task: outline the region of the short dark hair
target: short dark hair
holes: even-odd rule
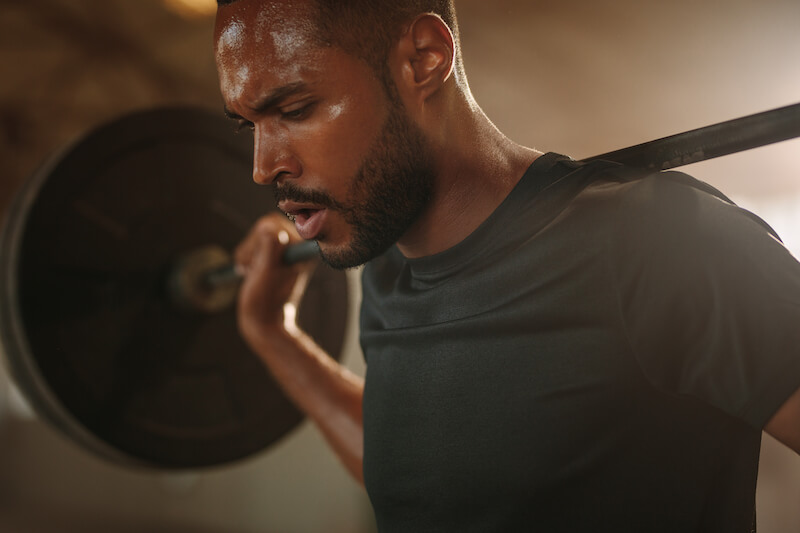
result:
[[[315,0],[319,13],[317,24],[323,40],[340,47],[365,61],[377,70],[385,69],[389,51],[399,37],[404,24],[423,13],[433,13],[440,16],[451,29],[455,40],[456,54],[456,69],[462,70],[457,21],[453,0]]]
[[[458,76],[463,78],[463,62],[461,56],[458,27],[454,0],[311,0],[317,11],[317,19],[314,23],[318,33],[316,37],[322,44],[338,46],[345,51],[367,62],[381,78],[384,83],[389,83],[387,59],[391,48],[400,36],[404,24],[423,13],[433,13],[441,17],[453,33],[455,49],[455,69]],[[218,0],[219,6],[233,3],[238,0]]]

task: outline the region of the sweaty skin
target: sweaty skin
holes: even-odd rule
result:
[[[221,88],[229,115],[240,117],[243,124],[253,129],[254,147],[253,179],[258,183],[280,185],[287,181],[308,191],[316,191],[344,204],[348,198],[348,178],[355,174],[360,164],[359,155],[366,152],[386,117],[387,109],[380,101],[379,83],[363,63],[348,60],[340,50],[333,48],[322,49],[287,15],[272,29],[258,2],[241,1],[219,11],[238,11],[220,30],[216,46]],[[341,212],[329,212],[325,226],[325,240],[319,243],[327,251],[346,244],[351,237],[351,229],[343,222]],[[315,204],[294,206],[296,211]],[[357,79],[367,82],[358,84],[351,82]],[[287,11],[299,11],[295,5]],[[342,150],[345,141],[349,150]]]
[[[240,0],[218,10],[216,52],[222,94],[229,113],[254,130],[254,181],[280,185],[287,180],[304,189],[321,192],[346,205],[352,181],[389,115],[392,103],[371,67],[334,46],[321,47],[310,34],[307,23],[297,22],[310,15],[304,2],[273,2],[265,5],[251,0]],[[452,75],[453,51],[452,34],[438,17],[425,15],[417,19],[401,41],[395,51],[392,75],[408,119],[419,128],[436,159],[431,163],[436,171],[433,195],[425,211],[398,241],[408,257],[434,254],[460,241],[484,220],[504,198],[538,153],[511,143],[485,117],[464,87],[457,85]],[[337,213],[329,218],[321,249],[346,245],[352,232]],[[280,4],[285,4],[277,21],[261,14]]]

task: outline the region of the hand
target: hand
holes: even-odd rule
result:
[[[307,335],[300,331],[284,307],[287,303],[298,304],[314,267],[313,261],[286,265],[283,258],[287,245],[302,241],[291,223],[277,212],[261,218],[234,252],[234,261],[245,276],[238,300],[238,317],[240,330],[244,338],[254,352],[265,364],[288,398],[317,424],[322,433],[354,477],[363,483],[363,417],[362,410],[364,381],[329,356]]]
[[[245,275],[238,299],[238,315],[239,327],[245,339],[252,347],[261,346],[272,335],[296,328],[293,314],[287,313],[286,304],[292,304],[296,310],[314,266],[314,262],[304,262],[289,266],[284,263],[283,256],[288,245],[304,241],[297,233],[292,223],[279,213],[272,213],[260,218],[234,252],[235,267]]]

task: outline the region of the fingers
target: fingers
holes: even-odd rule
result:
[[[234,253],[234,260],[236,267],[241,273],[246,275],[256,257],[260,254],[268,254],[267,264],[279,264],[279,260],[282,256],[282,251],[291,243],[302,242],[293,225],[284,217],[277,213],[272,213],[259,219],[250,232],[237,248]]]
[[[280,214],[272,213],[259,220],[234,252],[234,260],[239,271],[245,275],[238,301],[240,326],[250,332],[256,331],[260,328],[281,327],[285,326],[284,307],[287,302],[297,303],[301,297],[313,266],[308,264],[286,265],[283,259],[287,246],[303,241],[296,232],[293,225]]]

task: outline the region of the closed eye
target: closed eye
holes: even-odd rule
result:
[[[279,112],[282,118],[290,120],[301,120],[307,117],[314,108],[315,102],[313,102],[294,108],[288,108]]]
[[[254,131],[254,123],[246,120],[242,119],[238,120],[235,128],[235,133],[239,133],[246,130]]]
[[[232,112],[226,107],[224,109],[224,113],[226,117],[236,122],[235,132],[238,133],[246,129],[253,131],[254,129],[254,123],[245,119],[239,115]]]

